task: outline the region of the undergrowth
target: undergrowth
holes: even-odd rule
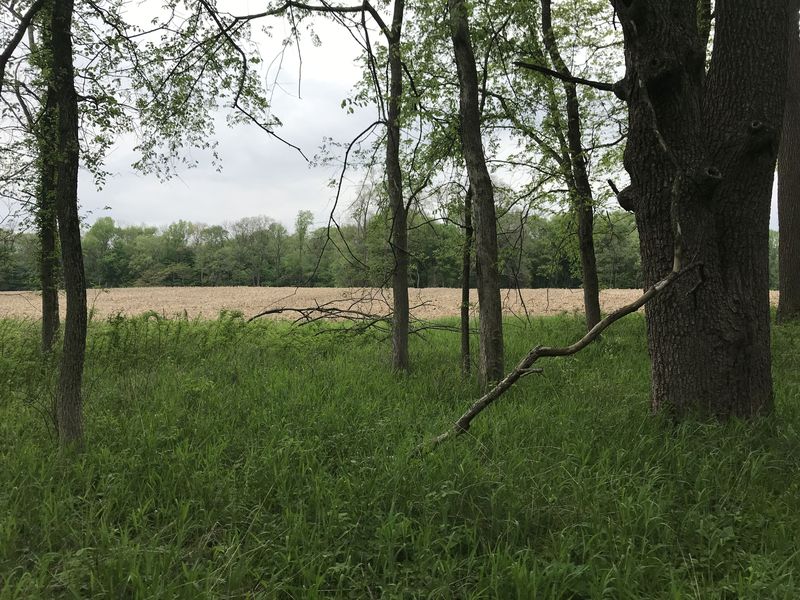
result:
[[[800,445],[800,328],[783,326],[774,331],[775,415],[754,423],[686,423],[676,427],[648,413],[648,363],[642,318],[637,315],[614,326],[600,341],[572,359],[541,361],[545,374],[529,376],[475,422],[469,434],[420,459],[410,457],[415,445],[447,428],[478,394],[477,386],[459,375],[458,340],[452,333],[435,331],[412,341],[413,372],[406,377],[391,373],[387,342],[376,335],[353,336],[321,326],[294,328],[279,322],[246,323],[234,313],[213,321],[114,318],[91,324],[86,374],[86,449],[79,457],[59,454],[48,417],[53,391],[52,368],[38,356],[36,323],[0,320],[0,598],[324,598],[800,598]],[[533,345],[571,342],[581,334],[581,321],[565,317],[508,323],[506,352],[510,365]]]

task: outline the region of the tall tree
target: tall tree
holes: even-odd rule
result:
[[[82,403],[82,381],[85,351],[87,316],[86,291],[81,243],[77,193],[78,189],[79,146],[78,127],[78,99],[74,84],[72,37],[73,0],[60,0],[53,2],[49,54],[51,62],[51,84],[55,105],[55,142],[53,150],[45,159],[53,162],[55,166],[54,202],[57,216],[67,302],[63,352],[61,358],[56,400],[59,440],[64,446],[81,445],[83,440]]]
[[[624,164],[631,178],[631,187],[621,192],[636,215],[646,287],[658,281],[678,263],[682,267],[695,265],[694,275],[684,277],[647,305],[647,335],[652,364],[652,409],[667,411],[678,417],[694,412],[717,417],[748,417],[771,410],[773,404],[770,365],[768,278],[768,228],[771,192],[786,88],[789,6],[785,0],[752,1],[720,0],[716,3],[713,53],[706,73],[706,40],[698,22],[697,0],[667,0],[659,3],[611,0],[624,32],[626,68],[625,80],[613,86],[628,104],[629,132]]]
[[[295,221],[295,235],[297,246],[297,283],[306,284],[304,262],[304,252],[309,231],[311,225],[314,217],[312,212],[307,210],[302,210],[298,212]]]
[[[789,39],[788,80],[783,128],[778,161],[778,207],[780,232],[779,237],[779,288],[780,292],[777,316],[779,323],[800,319],[800,39],[798,32],[797,2],[793,1],[794,6],[790,19],[791,32]]]
[[[39,258],[42,313],[41,344],[43,353],[49,353],[53,348],[60,323],[58,289],[59,269],[57,222],[55,202],[55,188],[57,180],[53,161],[46,158],[52,154],[48,147],[52,145],[53,136],[54,112],[53,89],[48,85],[39,122],[41,127],[36,136],[38,147],[38,158],[37,163],[38,177],[36,215],[36,221],[39,238]]]
[[[405,9],[405,0],[395,0],[391,25],[387,33],[389,78],[387,121],[386,171],[388,193],[392,219],[391,224],[390,246],[394,259],[392,275],[393,301],[393,325],[392,329],[393,367],[398,370],[405,371],[409,369],[409,351],[408,347],[409,327],[408,265],[409,261],[408,244],[408,212],[403,193],[403,181],[400,160],[400,123],[401,103],[403,92],[403,73],[401,49],[401,35]]]
[[[566,100],[567,126],[566,134],[568,162],[565,166],[567,181],[571,196],[571,206],[576,219],[586,321],[587,329],[592,329],[600,320],[599,286],[593,236],[594,202],[592,190],[588,175],[586,158],[582,140],[582,132],[580,108],[575,81],[570,81],[571,73],[561,54],[553,29],[551,13],[551,0],[541,0],[543,38],[545,47],[556,70],[565,77],[562,81]]]
[[[369,66],[370,78],[380,110],[385,112],[381,121],[387,127],[387,137],[385,157],[386,180],[391,214],[391,227],[389,247],[394,259],[392,270],[393,309],[392,341],[393,345],[392,362],[395,369],[404,371],[409,369],[408,343],[409,327],[408,271],[408,203],[404,200],[402,168],[400,164],[401,130],[400,125],[403,94],[403,68],[401,43],[403,22],[405,13],[405,0],[394,0],[391,23],[387,25],[375,7],[368,1],[349,6],[338,6],[323,2],[315,4],[286,0],[274,8],[258,14],[234,16],[225,24],[223,18],[207,0],[200,2],[209,13],[214,15],[221,31],[226,33],[241,23],[268,16],[282,15],[295,10],[332,15],[336,15],[340,22],[352,25],[349,21],[342,20],[341,15],[360,14],[362,18],[359,27],[365,32],[362,46],[367,52],[366,62]],[[366,21],[368,14],[378,27],[387,44],[387,66],[389,78],[388,89],[384,92],[378,80],[376,59],[373,53]]]
[[[17,106],[5,105],[10,109],[4,116],[15,115],[32,158],[27,165],[14,161],[13,170],[25,183],[17,192],[32,195],[34,219],[39,239],[38,263],[41,288],[42,325],[41,330],[41,346],[43,354],[49,353],[53,348],[59,326],[58,280],[60,268],[57,247],[57,227],[54,200],[55,171],[53,162],[43,158],[51,153],[55,137],[54,123],[55,104],[51,82],[47,82],[47,73],[50,67],[48,39],[51,19],[51,2],[34,3],[26,14],[33,15],[30,11],[39,3],[36,15],[27,20],[25,15],[17,14],[13,6],[8,7],[9,11],[17,17],[19,24],[17,35],[27,33],[28,65],[16,63],[10,53],[7,59],[13,63],[13,76],[8,87],[13,91]],[[18,41],[25,39],[23,34]],[[27,66],[33,67],[33,72]]]
[[[482,385],[499,380],[503,377],[504,359],[501,298],[499,283],[497,234],[493,184],[487,167],[481,134],[478,78],[474,52],[471,38],[466,4],[464,0],[448,0],[451,36],[459,81],[460,100],[459,107],[461,144],[469,178],[475,227],[476,267],[480,319],[479,328],[479,374]]]
[[[471,254],[473,243],[474,231],[472,221],[472,208],[471,187],[465,191],[463,204],[464,214],[464,234],[462,250],[461,295],[460,318],[461,360],[462,375],[467,376],[471,373],[470,328],[470,317],[471,265],[472,261]]]

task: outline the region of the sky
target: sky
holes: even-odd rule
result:
[[[340,169],[336,165],[311,167],[299,154],[253,125],[239,125],[229,128],[221,117],[215,136],[222,163],[221,173],[212,168],[209,155],[189,149],[186,154],[199,160],[198,168],[180,170],[174,179],[162,182],[152,175],[140,175],[130,165],[136,158],[134,136],[122,137],[108,156],[106,169],[113,174],[99,191],[88,172],[81,173],[79,194],[83,213],[88,224],[101,217],[110,216],[120,225],[144,224],[162,226],[181,219],[210,224],[222,224],[250,216],[265,215],[282,223],[291,230],[298,210],[311,210],[315,226],[326,225],[336,191],[329,186],[331,178],[338,178]],[[354,63],[359,54],[356,44],[340,25],[316,18],[314,28],[323,43],[318,48],[306,40],[302,47],[302,77],[296,51],[286,52],[272,100],[272,111],[284,124],[276,132],[283,138],[298,146],[310,157],[317,153],[325,137],[345,144],[376,118],[374,110],[365,109],[349,115],[340,105],[360,77],[360,67]],[[272,19],[273,37],[259,36],[265,65],[279,54],[281,40],[289,30],[281,19]],[[345,184],[343,198],[337,213],[341,217],[358,189],[359,175],[355,172]],[[777,214],[774,194],[770,228],[777,229]],[[249,2],[237,2],[238,11],[247,11]],[[265,74],[265,80],[274,81],[275,68]],[[298,98],[298,79],[301,85]]]
[[[209,224],[220,224],[251,216],[266,215],[291,228],[299,210],[312,210],[317,225],[326,224],[336,192],[327,185],[332,178],[338,178],[341,169],[336,165],[311,167],[300,154],[253,125],[226,126],[224,115],[220,115],[215,138],[222,165],[221,173],[214,169],[207,152],[188,149],[186,154],[200,162],[196,168],[180,170],[174,179],[164,182],[152,175],[140,175],[130,166],[137,158],[135,136],[126,134],[115,146],[107,158],[106,169],[113,174],[99,191],[88,172],[81,172],[79,192],[82,211],[88,223],[107,215],[123,225],[145,224],[163,226],[180,219]],[[300,147],[310,159],[317,153],[325,137],[346,143],[375,119],[374,109],[348,114],[340,106],[360,77],[360,69],[353,61],[359,56],[355,43],[340,25],[318,19],[314,28],[323,43],[315,48],[309,41],[302,46],[302,77],[295,49],[286,53],[272,100],[272,111],[284,124],[275,131],[283,138]],[[274,38],[262,37],[262,57],[267,64],[279,53],[283,22],[273,18]],[[353,198],[358,178],[353,172],[353,179],[344,186],[344,199]],[[264,78],[272,82],[277,71],[274,67]]]

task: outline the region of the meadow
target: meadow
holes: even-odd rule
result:
[[[32,598],[799,598],[800,584],[800,326],[774,327],[775,414],[754,423],[671,423],[648,412],[648,362],[642,315],[627,317],[575,358],[541,361],[545,373],[528,377],[476,421],[469,433],[424,456],[413,456],[416,445],[447,428],[480,393],[474,381],[461,379],[456,334],[434,330],[412,340],[413,373],[394,375],[388,362],[388,342],[377,333],[355,336],[327,324],[298,327],[279,321],[247,322],[229,311],[212,320],[110,317],[90,323],[85,405],[87,448],[79,456],[58,453],[48,415],[54,381],[51,367],[37,353],[38,332],[35,320],[0,320],[0,599]],[[573,316],[507,320],[507,354],[509,365],[535,344],[569,343],[581,335],[582,322]]]

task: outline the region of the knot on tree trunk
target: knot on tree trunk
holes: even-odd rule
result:
[[[749,122],[746,127],[746,131],[745,152],[751,155],[765,153],[777,153],[779,138],[778,132],[776,128],[758,119],[754,119]]]
[[[704,201],[710,201],[717,187],[721,182],[723,178],[721,171],[716,167],[712,165],[706,165],[694,171],[691,175],[691,180],[698,192],[698,198]]]
[[[629,96],[631,87],[629,78],[626,75],[626,77],[612,84],[612,91],[617,98],[623,101],[627,101]]]
[[[617,192],[616,195],[617,200],[621,208],[629,212],[635,212],[637,202],[637,195],[632,184],[622,190]]]
[[[665,53],[645,53],[637,63],[636,68],[640,79],[648,88],[648,90],[651,94],[670,87],[678,74],[681,67],[677,58],[673,55]]]

